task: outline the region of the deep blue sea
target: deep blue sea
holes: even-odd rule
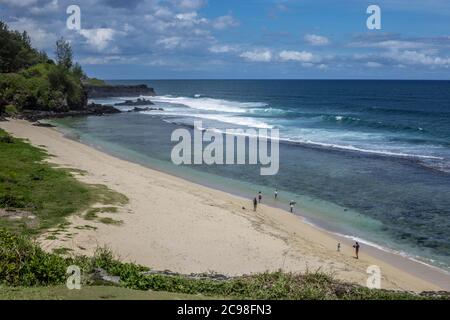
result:
[[[127,108],[122,106],[123,113],[111,116],[65,119],[57,121],[64,127],[82,141],[92,144],[118,156],[176,174],[195,181],[252,197],[260,189],[269,203],[283,207],[293,199],[307,220],[330,230],[413,256],[426,262],[450,270],[450,81],[360,81],[268,80],[140,80],[136,81],[110,81],[116,84],[147,84],[155,89],[157,97],[147,97],[164,110],[127,114]],[[170,140],[173,129],[189,126],[201,119],[204,127],[221,129],[232,128],[275,128],[280,130],[280,170],[276,176],[260,176],[259,167],[246,165],[212,166],[203,165],[177,167],[170,162],[171,149],[176,143]],[[128,99],[124,97],[95,101],[110,104]],[[279,201],[271,200],[274,188],[279,190]]]

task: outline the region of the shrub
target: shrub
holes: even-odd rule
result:
[[[0,21],[0,74],[0,114],[5,113],[5,105],[13,105],[17,107],[14,113],[22,110],[67,111],[71,109],[83,109],[87,103],[87,98],[81,80],[85,78],[84,72],[78,64],[72,65],[72,50],[69,43],[61,39],[56,42],[58,65],[49,59],[45,53],[40,53],[31,47],[30,39],[26,33],[21,34],[16,31],[10,31],[5,23]]]
[[[48,60],[47,55],[32,48],[30,38],[26,32],[21,33],[17,31],[13,31],[9,30],[5,22],[0,21],[0,73],[18,72],[21,69],[26,68],[40,62]]]
[[[9,104],[4,107],[4,112],[9,115],[14,115],[18,113],[17,107],[13,105]]]
[[[64,282],[66,277],[66,269],[69,263],[63,258],[54,254],[48,254],[24,237],[15,235],[0,229],[0,282],[13,286],[33,286],[59,284]]]
[[[120,276],[122,286],[133,289],[161,291],[190,294],[201,294],[210,296],[260,300],[277,300],[284,299],[291,300],[324,299],[381,300],[416,299],[449,299],[449,296],[436,294],[431,296],[423,296],[406,292],[400,292],[370,289],[334,280],[332,276],[321,272],[309,272],[305,274],[299,274],[279,272],[265,273],[231,279],[223,281],[201,278],[196,279],[183,276],[176,276],[160,274],[142,274],[149,269],[132,263],[123,263],[116,259],[110,250],[100,247],[92,258],[81,256],[64,257],[57,254],[44,252],[38,245],[25,237],[16,235],[0,229],[0,284],[12,286],[45,286],[65,283],[67,277],[66,272],[68,265],[78,265],[84,275],[92,273],[95,268],[102,268],[112,275]],[[90,279],[84,278],[85,285],[91,283]],[[68,250],[56,250],[65,255]]]
[[[5,135],[0,135],[0,143],[3,143],[10,144],[14,143],[14,138],[7,134]]]

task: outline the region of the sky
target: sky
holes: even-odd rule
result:
[[[116,0],[0,0],[0,19],[14,29],[28,32],[34,46],[53,56],[55,41],[62,36],[71,43],[75,57],[89,76],[105,79],[450,79],[450,0],[380,0],[376,1],[354,0]],[[366,22],[370,15],[366,12],[369,5],[378,5],[381,11],[381,29],[368,30]],[[78,4],[81,14],[81,29],[67,28],[67,7]]]

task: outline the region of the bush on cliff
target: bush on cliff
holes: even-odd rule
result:
[[[0,21],[0,73],[8,73],[15,72],[41,62],[46,62],[48,59],[47,55],[32,48],[30,38],[26,32],[21,33],[17,31],[10,31],[6,23]]]
[[[5,231],[0,231],[0,282],[12,286],[28,286],[47,285],[64,283],[66,276],[66,269],[68,265],[64,258],[53,254],[48,254],[24,237],[15,235]]]
[[[57,41],[55,50],[57,59],[57,64],[49,59],[45,53],[41,53],[31,47],[31,41],[27,34],[9,30],[6,24],[0,21],[0,113],[5,113],[5,105],[13,105],[17,111],[28,110],[37,110],[61,112],[84,109],[87,103],[87,98],[81,81],[86,78],[81,67],[72,61],[72,50],[69,43],[62,38]]]
[[[84,108],[86,104],[86,96],[80,79],[75,76],[72,72],[65,70],[60,66],[47,63],[41,63],[16,73],[2,74],[0,81],[0,96],[7,104],[14,105],[19,110],[41,110],[62,112],[75,109],[79,110]]]

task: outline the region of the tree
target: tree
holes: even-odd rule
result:
[[[72,69],[72,73],[75,74],[73,75],[79,79],[85,79],[86,77],[86,76],[80,64],[76,63],[75,63]]]
[[[5,73],[16,72],[22,69],[24,69],[41,62],[44,57],[36,50],[31,47],[31,40],[29,36],[26,32],[20,33],[16,31],[9,30],[7,24],[1,21],[0,22],[0,73]]]
[[[22,42],[26,48],[31,49],[31,40],[27,32],[25,31],[23,31],[22,35],[21,33]]]
[[[56,49],[55,51],[57,64],[61,66],[65,69],[68,70],[72,67],[73,63],[73,54],[71,46],[69,42],[64,40],[65,39],[61,38],[56,42]]]

